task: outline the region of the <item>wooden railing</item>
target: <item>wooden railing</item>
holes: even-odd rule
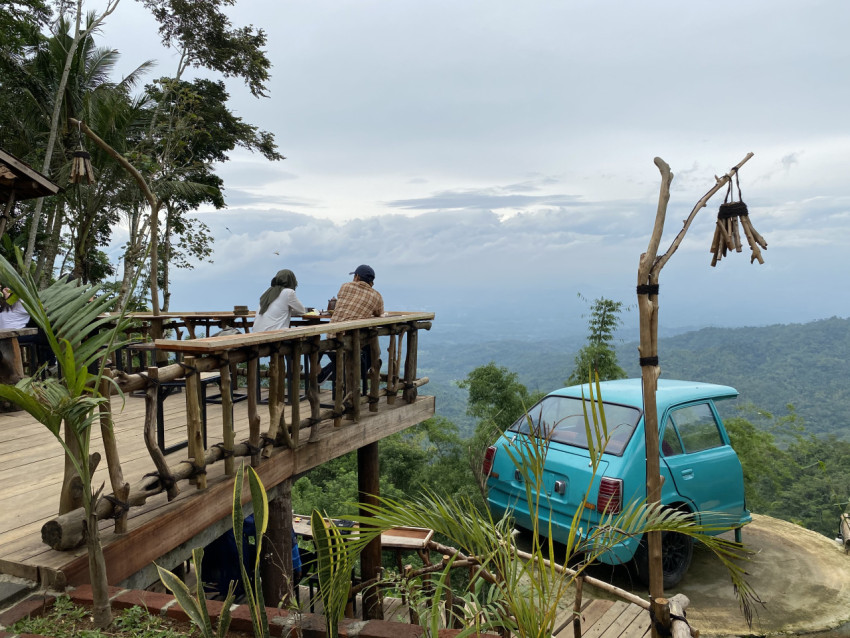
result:
[[[417,377],[418,331],[431,328],[432,313],[396,312],[383,317],[308,326],[279,331],[187,340],[155,340],[157,350],[182,354],[182,362],[133,373],[118,371],[112,377],[124,394],[144,389],[146,396],[144,439],[155,470],[132,485],[124,482],[114,437],[103,437],[113,495],[100,499],[96,508],[98,518],[116,518],[116,531],[126,531],[127,510],[144,504],[148,498],[165,491],[170,501],[177,496],[180,480],[193,479],[198,489],[205,489],[207,467],[221,461],[228,476],[235,474],[235,457],[249,456],[254,467],[275,447],[298,448],[316,440],[320,424],[332,421],[335,428],[360,421],[364,405],[369,412],[378,412],[381,399],[391,406],[400,398],[407,403],[415,403],[419,387],[429,380]],[[170,467],[157,441],[156,432],[160,383],[185,381],[188,458]],[[211,372],[220,373],[222,430],[221,443],[206,447],[201,417],[201,375]],[[82,511],[75,510],[46,523],[42,529],[42,540],[55,549],[68,549],[82,542]],[[237,443],[233,421],[234,367],[240,364],[247,365],[248,439]],[[320,405],[319,363],[322,353],[336,357],[336,381],[333,385],[332,405]],[[260,382],[259,361],[269,357],[268,428],[263,433],[259,411]],[[363,383],[359,354],[364,347],[369,351],[373,364],[367,372],[365,395],[360,392]],[[305,391],[309,414],[301,414],[301,391]],[[386,364],[381,364],[381,339],[386,343]],[[100,418],[109,422],[112,414],[105,408]],[[306,442],[301,430],[307,430]]]

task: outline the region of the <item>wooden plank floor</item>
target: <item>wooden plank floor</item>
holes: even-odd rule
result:
[[[50,432],[24,412],[0,413],[0,572],[39,581],[39,568],[59,569],[70,560],[84,554],[84,548],[68,552],[55,552],[41,542],[41,526],[57,514],[63,470],[63,449]],[[144,443],[143,432],[145,401],[142,396],[126,396],[123,406],[120,398],[113,397],[114,429],[125,480],[133,484],[154,468]],[[164,403],[164,416],[166,444],[176,443],[186,439],[185,393],[181,392],[169,396]],[[162,508],[169,504],[164,493],[149,499],[144,506],[132,509],[129,516],[131,529],[157,516]],[[220,405],[209,403],[207,407],[208,446],[221,441],[222,417]],[[234,403],[234,420],[237,442],[248,438],[247,400]],[[110,493],[106,463],[104,458],[94,477],[93,484],[98,487],[105,482],[105,492]],[[99,426],[92,430],[91,450],[103,452]],[[188,456],[185,448],[169,454],[166,461],[172,466]],[[208,468],[208,482],[223,475],[223,462]],[[260,405],[261,432],[268,430],[269,413],[266,405]],[[100,523],[104,542],[109,542],[113,523],[107,520]],[[181,490],[178,501],[195,492],[189,487]],[[304,401],[300,407],[302,415],[309,414],[309,405]],[[321,401],[331,403],[330,392],[322,392]],[[209,387],[209,394],[217,393],[217,388]]]
[[[642,638],[650,636],[649,612],[636,605],[624,602],[598,599],[594,600],[585,599],[581,614],[581,636],[588,638]],[[399,597],[385,597],[384,602],[384,620],[405,623],[411,623],[408,608]],[[314,589],[312,598],[308,587],[302,584],[299,588],[299,600],[301,611],[321,614],[323,609],[320,597]],[[574,638],[574,626],[570,622],[559,632],[555,634],[555,638]],[[571,612],[565,612],[555,623],[556,628],[562,625],[571,616]],[[363,611],[359,594],[356,603],[356,616],[360,617]]]

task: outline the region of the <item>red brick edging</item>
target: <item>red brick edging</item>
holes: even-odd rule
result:
[[[191,622],[172,595],[139,590],[132,590],[110,587],[109,591],[113,609],[120,610],[137,606],[182,622]],[[341,638],[423,638],[424,627],[403,623],[375,620],[364,621],[356,619],[344,618],[340,624],[339,631]],[[268,606],[266,611],[272,636],[288,636],[293,629],[298,628],[303,638],[327,638],[324,616],[303,612],[298,620],[290,611]],[[28,616],[43,614],[52,607],[55,597],[47,595],[37,595],[27,599],[0,615],[0,627],[5,628]],[[232,612],[231,630],[252,633],[250,609],[245,605],[238,605]],[[85,606],[92,606],[92,591],[90,585],[82,585],[68,592],[73,603]],[[207,601],[207,607],[214,626],[218,620],[223,604],[217,601]],[[439,632],[440,638],[452,638],[461,631],[444,629]],[[0,629],[0,638],[10,638],[16,635]],[[39,638],[30,634],[18,634],[22,638]]]

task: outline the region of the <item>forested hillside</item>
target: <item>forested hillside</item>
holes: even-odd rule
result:
[[[659,340],[659,351],[663,377],[690,379],[731,385],[740,391],[739,404],[752,404],[759,409],[780,416],[786,413],[786,404],[793,404],[809,432],[818,434],[831,433],[842,439],[850,439],[850,319],[833,318],[809,323],[747,328],[708,328]],[[518,373],[519,380],[531,390],[550,391],[562,385],[572,369],[575,354],[582,344],[581,339],[537,341],[496,341],[477,344],[448,343],[436,330],[420,339],[419,372],[432,380],[423,391],[437,395],[437,413],[455,422],[468,435],[474,425],[466,415],[466,393],[455,385],[473,369],[490,361]],[[632,376],[640,375],[637,360],[637,342],[620,343],[617,348],[620,365]]]

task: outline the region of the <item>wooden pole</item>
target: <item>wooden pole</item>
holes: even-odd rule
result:
[[[291,433],[292,445],[297,448],[299,444],[299,439],[301,419],[300,414],[300,395],[301,375],[302,341],[298,340],[292,345],[291,366],[289,373],[289,385]]]
[[[354,397],[359,397],[361,393],[361,334],[359,329],[355,329],[350,332],[350,356],[351,360],[348,367],[349,374],[346,379],[350,378],[350,383],[346,389],[347,393]],[[359,422],[360,418],[360,403],[357,399],[352,399],[352,417],[355,422]]]
[[[345,378],[346,360],[345,348],[341,346],[336,351],[334,393],[334,427],[341,427],[342,423],[342,416],[344,412],[344,405],[345,387],[347,379]]]
[[[380,493],[379,484],[379,448],[378,443],[374,442],[358,449],[357,455],[358,461],[358,479],[359,501],[364,504],[374,506],[378,505],[377,497]],[[370,543],[363,548],[361,555],[361,576],[364,581],[379,577],[382,562],[381,549],[381,538],[378,534]],[[363,619],[383,619],[382,593],[378,587],[372,587],[363,591],[362,599]],[[360,509],[360,516],[369,516],[366,510]],[[359,366],[359,359],[355,364]]]
[[[407,337],[407,348],[405,364],[403,399],[408,403],[413,403],[417,397],[417,392],[413,382],[415,379],[417,364],[418,330],[412,327],[408,330]]]
[[[396,396],[395,387],[395,380],[397,376],[397,368],[396,347],[397,335],[392,333],[389,340],[388,351],[387,382],[387,404],[394,405]]]
[[[224,462],[225,466],[225,474],[228,476],[235,476],[235,465],[233,456],[233,452],[235,441],[235,435],[233,419],[233,412],[232,383],[229,359],[225,356],[219,369],[222,413],[223,444],[226,454]]]
[[[681,243],[698,211],[705,207],[710,197],[726,184],[743,164],[753,156],[751,152],[722,178],[716,178],[716,184],[695,205],[680,231],[664,254],[657,256],[665,223],[673,175],[668,164],[656,156],[654,161],[661,174],[661,182],[654,226],[646,252],[641,255],[638,268],[637,288],[640,328],[640,344],[639,348],[643,387],[646,461],[647,505],[660,504],[661,482],[660,472],[659,427],[656,400],[657,382],[661,369],[659,364],[657,343],[658,327],[658,300],[660,271]],[[650,596],[656,602],[664,597],[661,536],[660,531],[647,532],[650,574],[649,583]]]
[[[171,471],[157,442],[156,426],[159,385],[159,375],[160,369],[154,366],[148,368],[147,374],[149,384],[146,390],[145,401],[144,441],[159,476],[160,483],[165,489],[169,501],[174,499],[179,493],[179,489],[171,474]]]
[[[267,434],[268,438],[275,440],[279,439],[280,422],[280,418],[283,407],[283,396],[280,392],[281,380],[281,376],[285,374],[283,359],[279,353],[274,352],[270,354],[269,367],[269,387],[268,392],[269,426]]]
[[[320,405],[318,376],[320,371],[319,362],[319,352],[320,336],[315,336],[310,344],[308,362],[307,395],[311,410],[310,418],[311,422],[309,442],[316,442],[318,439],[318,425],[320,421]]]
[[[109,370],[103,370],[104,378],[100,380],[99,391],[100,395],[108,399],[99,405],[101,434],[107,463],[107,468],[114,497],[125,503],[129,493],[130,485],[124,481],[116,440],[114,432],[109,391],[111,384],[109,380],[111,374]],[[116,534],[127,533],[127,511],[124,511],[115,521],[114,530]]]
[[[187,435],[188,444],[188,453],[197,471],[197,489],[206,489],[206,468],[205,451],[201,417],[201,408],[200,404],[201,396],[200,372],[195,368],[195,357],[187,356],[183,362],[188,369],[186,376]]]
[[[258,352],[252,348],[251,357],[247,363],[247,393],[248,409],[249,431],[249,443],[255,451],[251,454],[251,465],[256,468],[260,463],[261,456],[260,445],[260,434],[261,420],[258,413],[257,402],[257,393],[259,385],[259,380],[258,369],[259,359]]]
[[[264,598],[268,605],[275,606],[282,602],[285,608],[294,595],[293,584],[292,543],[292,512],[291,489],[292,481],[290,477],[279,484],[279,496],[269,501],[268,525],[263,544],[262,569],[262,581]]]
[[[378,406],[380,387],[380,374],[381,368],[379,339],[376,331],[369,331],[369,342],[371,366],[369,373],[370,377],[369,412],[378,412]]]

